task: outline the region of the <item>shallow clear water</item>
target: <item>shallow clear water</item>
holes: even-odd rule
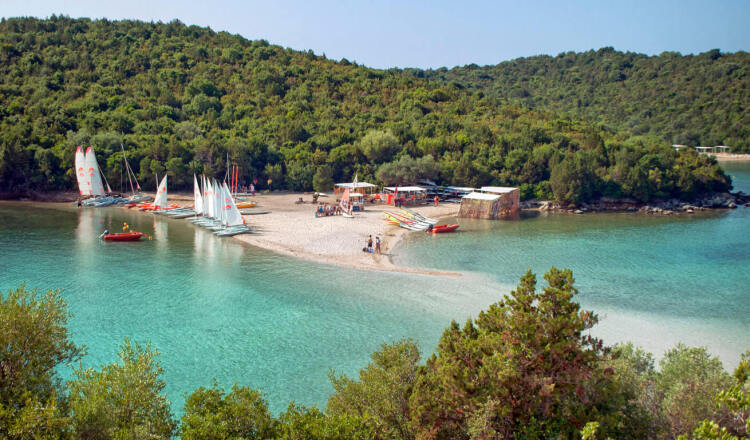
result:
[[[97,366],[115,360],[119,345],[126,336],[140,342],[150,341],[160,351],[173,409],[180,414],[185,394],[215,378],[227,388],[235,382],[263,389],[275,411],[283,410],[292,399],[298,403],[324,405],[331,388],[327,376],[330,369],[354,375],[380,344],[411,336],[419,341],[425,350],[432,350],[450,318],[465,318],[498,297],[495,291],[484,288],[479,280],[471,293],[454,294],[460,283],[456,280],[422,276],[356,271],[309,263],[256,249],[229,238],[219,238],[189,223],[116,208],[92,209],[48,209],[16,204],[1,204],[0,209],[0,289],[4,293],[22,283],[42,289],[61,288],[74,316],[69,324],[76,342],[89,347],[83,366]],[[152,236],[154,240],[131,243],[107,243],[96,238],[105,227],[114,232],[125,223]],[[62,373],[69,377],[70,369],[63,369]]]
[[[513,285],[528,268],[532,269],[543,283],[541,275],[552,266],[572,269],[578,285],[582,305],[599,313],[602,323],[594,330],[609,342],[632,340],[659,355],[679,340],[694,345],[705,345],[729,365],[735,364],[743,350],[750,348],[750,209],[744,207],[735,210],[675,217],[607,213],[583,215],[554,214],[525,217],[522,221],[503,221],[493,222],[459,219],[461,234],[433,236],[409,235],[397,260],[427,267],[448,270],[464,270],[484,274],[499,283]],[[750,192],[750,163],[732,163],[724,167],[734,178],[735,188]]]
[[[540,216],[517,222],[461,222],[463,232],[432,237],[412,233],[396,251],[396,263],[469,272],[459,279],[373,272],[362,272],[299,261],[247,246],[228,238],[221,239],[188,223],[120,209],[43,208],[3,203],[0,207],[0,291],[4,292],[22,282],[41,289],[62,288],[74,316],[69,324],[76,342],[89,347],[83,366],[96,366],[113,361],[124,337],[151,342],[159,350],[174,411],[181,414],[183,395],[215,378],[226,387],[236,382],[264,390],[274,411],[284,410],[289,402],[324,405],[331,390],[327,376],[329,368],[352,375],[367,362],[370,353],[382,343],[409,336],[418,340],[425,351],[431,351],[451,319],[463,320],[501,297],[529,267],[540,275],[552,265],[572,268],[576,277],[583,305],[598,312],[603,320],[596,330],[609,343],[629,339],[659,354],[679,340],[707,346],[731,368],[750,341],[750,209],[691,217],[669,218],[613,214],[574,216]],[[106,243],[96,239],[105,226],[114,232],[125,221],[154,239],[137,243]],[[750,192],[750,164],[728,164],[737,186]]]

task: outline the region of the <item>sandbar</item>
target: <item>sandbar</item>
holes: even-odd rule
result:
[[[391,257],[400,239],[406,234],[423,234],[388,224],[382,215],[383,211],[398,210],[391,205],[368,203],[364,211],[354,213],[353,219],[338,215],[332,216],[315,217],[316,204],[312,204],[312,195],[295,193],[258,194],[250,199],[257,202],[256,209],[269,210],[268,214],[243,216],[254,232],[233,237],[248,244],[286,255],[321,263],[366,270],[384,271],[447,276],[460,276],[460,273],[412,268],[394,264]],[[413,209],[428,217],[439,218],[454,216],[458,213],[459,204],[443,203],[438,206],[424,205]],[[363,252],[369,234],[374,240],[378,235],[381,239],[381,254]],[[335,203],[333,196],[319,198],[319,202]],[[305,203],[296,203],[301,196]]]

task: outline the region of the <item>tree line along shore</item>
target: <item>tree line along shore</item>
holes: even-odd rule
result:
[[[714,160],[689,151],[676,152],[669,147],[673,141],[650,132],[612,125],[591,118],[587,114],[560,113],[555,107],[507,99],[473,84],[400,69],[376,70],[346,60],[333,61],[311,52],[296,51],[174,21],[167,24],[54,17],[45,20],[19,17],[0,21],[0,180],[4,194],[19,196],[35,190],[70,189],[75,179],[72,168],[76,145],[94,145],[102,168],[114,189],[124,185],[123,155],[148,189],[155,176],[167,173],[175,188],[188,186],[191,174],[222,175],[228,164],[238,166],[243,180],[259,179],[260,189],[271,180],[274,187],[298,191],[327,188],[333,182],[349,181],[355,173],[365,180],[387,184],[410,182],[425,177],[444,184],[519,186],[523,199],[554,200],[560,203],[588,203],[601,197],[632,198],[644,202],[674,198],[686,201],[730,189],[731,183]],[[740,105],[728,105],[722,117],[704,121],[700,127],[685,126],[702,132],[711,127],[731,122],[730,127],[744,127],[746,57],[742,54],[677,58],[697,69],[721,65],[711,77]],[[607,51],[592,56],[593,65],[610,65],[619,53]],[[677,118],[682,107],[649,107],[651,114]],[[745,139],[741,133],[721,139]],[[701,125],[696,117],[684,123]],[[640,100],[627,101],[638,108]]]
[[[652,355],[628,343],[609,347],[588,332],[599,320],[593,312],[579,309],[571,271],[552,268],[544,277],[547,285],[539,290],[534,273],[523,275],[516,289],[463,325],[453,321],[444,332],[434,353],[424,360],[415,341],[406,339],[386,344],[371,355],[371,362],[354,377],[329,373],[333,393],[322,408],[290,404],[286,410],[274,416],[261,393],[242,384],[201,386],[188,394],[179,422],[164,394],[163,372],[157,348],[125,339],[116,362],[94,368],[76,368],[67,383],[60,379],[61,369],[71,367],[85,355],[86,348],[75,344],[66,326],[69,316],[66,304],[59,291],[38,292],[21,286],[0,297],[0,375],[0,437],[7,439],[170,439],[177,435],[184,439],[299,439],[322,440],[574,438],[661,439],[686,438],[732,440],[750,436],[750,350],[745,352],[733,376],[724,370],[721,363],[704,349],[678,345],[666,352],[657,369]]]

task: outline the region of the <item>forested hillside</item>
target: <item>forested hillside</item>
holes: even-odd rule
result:
[[[175,21],[167,24],[54,17],[45,20],[23,18],[0,21],[0,192],[19,194],[32,190],[74,188],[73,158],[76,145],[93,145],[105,174],[115,190],[122,188],[122,143],[145,188],[153,188],[155,174],[169,173],[171,188],[190,185],[193,173],[223,176],[227,158],[240,168],[242,178],[273,179],[274,187],[298,190],[322,189],[359,173],[360,178],[387,183],[401,183],[425,176],[447,184],[474,186],[483,184],[520,185],[523,197],[553,198],[572,204],[601,196],[633,197],[643,201],[671,197],[690,199],[701,193],[728,190],[730,182],[713,160],[688,152],[676,154],[662,138],[630,134],[544,110],[502,103],[502,99],[455,84],[429,80],[396,70],[377,70],[281,47]]]
[[[476,65],[427,71],[409,70],[410,74],[446,83],[454,81],[510,103],[561,112],[620,130],[629,130],[633,135],[649,134],[661,137],[671,143],[695,146],[729,145],[737,152],[750,152],[750,54],[743,52],[725,54],[714,50],[694,56],[668,52],[655,56],[615,51],[612,47],[581,53],[566,52],[555,56],[536,56],[480,67]]]

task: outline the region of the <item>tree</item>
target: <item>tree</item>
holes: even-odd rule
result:
[[[703,419],[722,420],[727,416],[726,409],[719,408],[715,402],[715,397],[719,392],[728,388],[731,384],[731,377],[724,369],[719,359],[710,355],[704,347],[688,347],[679,343],[675,348],[668,351],[660,362],[660,369],[655,385],[657,391],[661,396],[661,411],[667,420],[670,438],[691,433]]]
[[[85,347],[75,345],[66,326],[69,316],[66,303],[58,290],[50,290],[42,295],[21,285],[18,289],[9,290],[6,297],[0,296],[0,377],[0,437],[9,439],[34,438],[53,438],[67,426],[67,421],[58,405],[58,398],[63,394],[60,379],[57,374],[61,365],[69,365],[83,356]]]
[[[359,142],[360,147],[369,160],[376,163],[380,163],[391,158],[397,152],[401,149],[398,139],[389,131],[385,131],[371,130]]]
[[[600,341],[583,333],[598,321],[593,313],[582,311],[572,299],[576,292],[571,271],[552,268],[545,276],[549,285],[540,292],[536,292],[536,278],[530,271],[522,277],[519,286],[501,301],[480,314],[475,323],[470,319],[462,329],[455,321],[442,335],[436,351],[420,369],[410,401],[412,427],[420,439],[436,439],[573,437],[592,418],[591,410],[597,398],[596,391],[587,391],[595,374],[602,346]]]
[[[574,154],[569,155],[560,161],[552,165],[550,176],[550,185],[557,201],[565,203],[571,203],[576,204],[591,199],[593,182],[593,174],[590,153],[586,151],[580,150]]]
[[[182,418],[181,436],[182,440],[215,440],[240,438],[249,440],[254,439],[268,439],[275,438],[277,431],[277,423],[270,414],[267,403],[259,392],[243,386],[234,385],[230,393],[226,394],[215,382],[210,389],[202,387],[193,392],[185,402],[185,412]]]
[[[438,175],[440,170],[439,166],[430,155],[424,156],[415,160],[406,154],[395,161],[382,164],[378,169],[376,173],[377,178],[387,185],[414,183],[421,179],[435,179]]]
[[[345,376],[335,377],[332,371],[329,376],[335,390],[327,405],[327,414],[353,416],[360,418],[370,418],[380,427],[386,438],[409,440],[414,438],[414,434],[409,425],[409,399],[416,377],[420,356],[419,349],[415,341],[406,339],[392,344],[383,344],[380,349],[371,355],[371,362],[359,372],[359,380],[354,380]]]
[[[159,353],[151,348],[150,344],[143,346],[126,339],[118,354],[119,362],[106,365],[99,371],[92,369],[76,369],[75,379],[68,383],[69,395],[69,402],[75,435],[79,439],[169,439],[176,433],[176,423],[172,417],[169,402],[164,394],[165,383],[161,377],[163,371],[157,359]]]
[[[313,189],[320,192],[329,190],[333,187],[334,183],[333,176],[333,171],[330,166],[326,165],[321,165],[317,167],[317,168],[313,177]]]
[[[279,416],[278,440],[379,440],[387,438],[379,436],[372,428],[365,419],[344,415],[326,415],[316,408],[299,407],[292,402],[286,411]]]
[[[734,373],[735,383],[715,396],[716,403],[729,412],[728,416],[722,420],[703,420],[693,432],[693,438],[701,440],[737,440],[750,437],[750,349],[742,354],[740,362]],[[687,435],[681,435],[679,439],[686,439]]]

